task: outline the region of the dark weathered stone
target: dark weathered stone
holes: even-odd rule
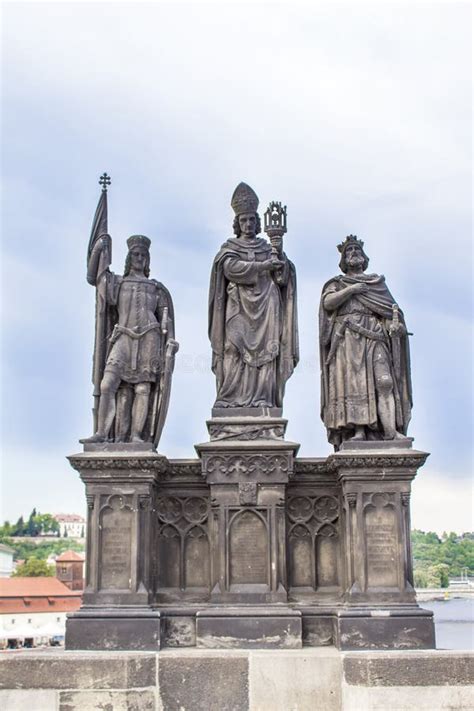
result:
[[[179,347],[174,338],[174,315],[172,299],[167,289],[159,282],[149,279],[150,253],[150,240],[142,235],[133,235],[127,241],[128,251],[123,277],[110,272],[112,241],[108,233],[107,188],[105,183],[94,218],[87,254],[87,281],[96,288],[96,317],[92,380],[94,385],[94,436],[81,441],[86,445],[111,442],[149,443],[154,449],[158,446],[168,407],[175,354]]]
[[[340,522],[341,504],[338,489],[325,489],[298,485],[289,489],[286,502],[287,522],[287,551],[290,599],[302,601],[326,594],[335,597],[341,594],[341,537]]]
[[[210,570],[211,566],[210,547],[210,504],[208,488],[202,485],[202,479],[200,488],[183,486],[169,489],[159,488],[153,507],[156,539],[154,547],[155,563],[155,583],[156,587],[155,598],[157,603],[196,602],[208,601],[211,587]]]
[[[256,236],[260,231],[260,220],[257,213],[258,197],[248,185],[240,183],[234,192],[231,203],[236,216],[233,227],[236,236],[227,240],[218,252],[212,267],[209,298],[209,333],[212,350],[212,369],[216,376],[217,396],[213,411],[239,408],[281,408],[286,383],[298,361],[299,356],[296,299],[296,277],[294,265],[288,260],[283,250],[283,235],[286,231],[286,209],[273,202],[270,207],[271,218],[265,228],[271,242]]]
[[[237,407],[233,408],[229,407],[226,408],[212,407],[212,419],[231,418],[265,418],[268,422],[268,419],[280,419],[282,416],[283,408],[279,407],[256,406],[252,407]]]
[[[283,440],[286,428],[287,421],[280,417],[258,416],[254,414],[251,416],[236,415],[230,416],[218,415],[207,421],[207,425],[211,441],[216,440],[247,440],[274,439]],[[251,407],[245,410],[251,410]],[[225,413],[225,409],[221,412]]]
[[[431,649],[435,647],[434,626],[432,616],[419,608],[413,608],[411,615],[401,609],[362,611],[358,614],[354,611],[345,611],[337,615],[335,622],[335,645],[342,650],[378,650],[389,649],[398,650]]]
[[[409,507],[410,485],[418,469],[425,461],[428,454],[411,449],[405,450],[386,449],[380,457],[371,452],[358,451],[354,454],[340,451],[329,458],[329,464],[335,471],[342,488],[343,505],[345,510],[343,533],[346,556],[346,577],[344,601],[350,604],[370,603],[377,607],[383,604],[415,604],[415,597],[410,542],[410,518]]]
[[[414,441],[412,437],[401,437],[393,440],[348,440],[341,443],[338,451],[344,453],[358,451],[363,452],[364,454],[376,452],[384,452],[392,450],[404,450],[411,449]]]
[[[310,612],[302,615],[303,646],[311,647],[330,646],[334,645],[334,616],[329,614],[324,615],[312,614]]]
[[[102,711],[153,711],[157,708],[156,704],[155,691],[143,689],[139,691],[133,691],[129,690],[125,691],[62,691],[59,695],[59,711],[83,711],[95,709]]]
[[[165,711],[248,711],[249,705],[248,660],[246,656],[223,657],[217,654],[196,658],[175,656],[167,653],[162,655],[159,660],[158,673],[160,696]]]
[[[127,453],[146,452],[154,452],[154,447],[152,442],[102,442],[90,443],[84,442],[84,452],[123,452]]]
[[[302,631],[301,612],[283,608],[234,608],[220,609],[216,608],[197,613],[196,620],[196,642],[198,647],[215,648],[242,648],[297,649],[302,647]]]
[[[408,335],[404,317],[388,289],[383,276],[364,274],[370,261],[363,250],[364,243],[351,234],[338,248],[341,254],[340,267],[344,274],[329,280],[323,287],[320,310],[321,414],[331,443],[338,449],[344,441],[355,442],[363,440],[396,440],[405,437],[411,416],[412,399]]]
[[[150,604],[153,600],[153,583],[151,551],[155,521],[152,513],[155,482],[158,472],[167,466],[167,459],[155,453],[104,452],[79,454],[70,458],[85,484],[88,509],[86,569],[86,583],[83,598],[83,606],[93,606],[98,618],[104,616],[109,619],[107,609],[113,606],[127,606],[131,617],[135,616],[135,611],[141,607],[146,614],[151,612]],[[137,648],[124,646],[122,630],[129,622],[120,619],[119,610],[116,630],[107,635],[100,626],[101,637],[94,642],[94,634],[83,631],[85,627],[89,630],[87,613],[84,617],[85,622],[73,622],[82,618],[71,617],[67,624],[66,644],[70,649],[101,648],[109,640],[117,637],[118,649]],[[143,649],[156,649],[148,637]],[[76,643],[73,636],[81,630],[80,638]],[[91,643],[90,647],[83,647],[86,637]]]
[[[158,651],[160,647],[161,631],[160,616],[159,612],[152,612],[134,615],[132,611],[117,610],[106,616],[102,613],[87,614],[87,610],[82,610],[68,617],[66,625],[66,634],[65,645],[68,650],[93,650]]]
[[[137,655],[117,654],[110,652],[106,655],[95,653],[69,654],[62,651],[56,653],[46,652],[33,656],[22,653],[12,653],[4,656],[0,665],[0,688],[7,689],[128,689],[150,687],[156,685],[156,656],[144,654]]]
[[[364,655],[359,653],[355,655],[347,654],[343,655],[343,669],[344,679],[347,684],[358,686],[459,686],[468,686],[474,684],[474,656],[463,653],[438,651],[422,653],[409,652],[409,654],[397,653]]]
[[[299,445],[281,440],[259,439],[254,441],[222,440],[195,445],[202,460],[203,474],[210,485],[210,495],[215,525],[211,529],[211,555],[214,562],[210,598],[212,603],[258,604],[287,601],[284,504],[286,486],[293,473],[294,457]]]
[[[192,647],[196,646],[196,622],[195,615],[190,616],[182,615],[171,615],[162,617],[161,640],[162,647]]]

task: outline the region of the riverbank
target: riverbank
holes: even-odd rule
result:
[[[416,594],[418,603],[431,600],[455,599],[460,598],[474,598],[474,588],[465,586],[465,588],[416,588]]]
[[[421,603],[422,608],[431,610],[434,614],[436,645],[437,649],[464,650],[474,650],[474,598],[455,598],[437,599]]]

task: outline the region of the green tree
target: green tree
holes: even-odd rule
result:
[[[36,523],[38,527],[40,533],[47,534],[47,533],[56,534],[59,530],[59,524],[57,520],[50,514],[38,514],[35,518]]]
[[[1,527],[0,525],[0,538],[3,537],[7,537],[13,535],[14,527],[7,519]]]
[[[0,542],[8,546],[14,550],[14,557],[17,559],[22,559],[26,560],[32,557],[39,559],[45,560],[51,555],[58,555],[66,550],[73,550],[79,552],[84,552],[84,544],[78,542],[73,539],[56,539],[51,541],[38,538],[18,540],[18,538],[0,538]]]
[[[37,536],[40,532],[37,520],[37,515],[36,508],[33,509],[29,517],[28,522],[26,528],[26,535],[33,537]]]
[[[425,570],[421,569],[414,569],[414,583],[416,588],[428,588],[428,576]]]
[[[55,572],[54,566],[48,565],[45,560],[32,557],[16,568],[11,577],[42,577],[47,576],[49,577],[54,576]]]
[[[415,585],[419,587],[425,586],[444,587],[449,586],[449,578],[460,576],[462,571],[466,569],[468,574],[474,575],[474,537],[470,534],[459,535],[453,532],[448,533],[444,532],[441,539],[435,533],[416,530],[412,532],[412,544],[415,578]]]
[[[13,527],[12,536],[23,536],[25,532],[26,529],[24,521],[23,516],[20,516],[18,520],[14,526]]]

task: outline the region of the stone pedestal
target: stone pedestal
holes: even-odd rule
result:
[[[69,457],[70,464],[79,471],[81,479],[85,484],[88,509],[86,567],[86,584],[81,609],[68,618],[66,628],[66,648],[71,649],[84,649],[157,650],[160,644],[160,614],[152,609],[153,589],[152,551],[153,527],[152,504],[156,475],[166,469],[167,459],[151,451],[130,451],[130,444],[128,450],[112,451],[107,447],[87,447],[93,450]]]
[[[211,539],[211,603],[232,606],[232,610],[223,608],[204,613],[197,618],[197,638],[203,640],[222,638],[233,640],[240,646],[265,646],[261,640],[268,635],[277,640],[274,646],[285,646],[288,635],[298,637],[297,645],[301,646],[301,614],[294,615],[287,607],[273,615],[261,610],[262,619],[258,622],[258,605],[288,602],[287,581],[285,505],[287,484],[293,474],[295,455],[300,445],[283,440],[286,423],[280,416],[282,411],[258,411],[254,409],[233,412],[213,410],[213,419],[207,422],[212,441],[195,446],[202,462],[202,473],[210,487],[212,514]],[[243,606],[255,606],[250,618]]]
[[[339,649],[352,649],[391,648],[398,649],[434,647],[434,628],[432,614],[417,607],[414,589],[410,537],[410,487],[419,467],[426,461],[427,453],[412,449],[412,441],[407,438],[393,442],[356,442],[344,444],[339,452],[329,458],[328,464],[335,472],[341,487],[343,506],[344,608],[337,611],[335,619],[335,640]]]

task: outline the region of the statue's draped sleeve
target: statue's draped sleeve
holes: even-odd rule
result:
[[[219,363],[222,362],[225,338],[226,316],[226,301],[227,279],[224,272],[223,263],[227,257],[232,257],[240,261],[240,255],[224,243],[214,260],[211,272],[209,295],[208,333],[211,344],[212,352],[212,371],[215,373],[219,388]]]
[[[286,382],[293,372],[299,360],[299,340],[297,310],[297,291],[296,272],[294,264],[285,257],[285,266],[276,272],[275,279],[280,288],[282,300],[282,326],[280,344],[280,351],[277,366],[277,405],[282,408],[284,391]]]

